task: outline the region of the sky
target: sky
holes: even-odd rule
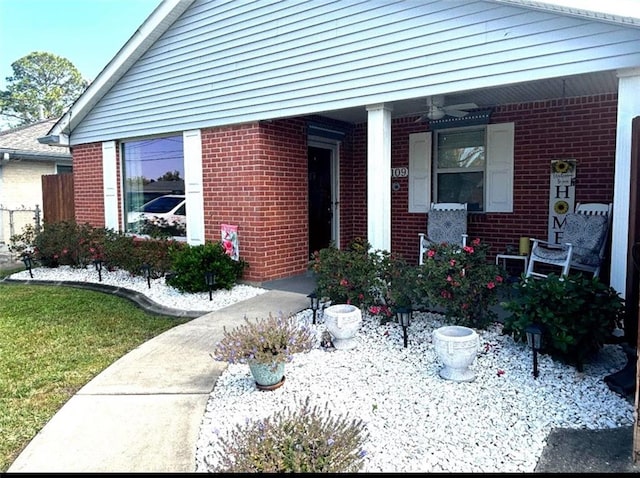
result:
[[[51,53],[70,60],[86,80],[94,80],[102,70],[159,4],[162,0],[0,0],[0,90],[6,89],[6,78],[14,73],[10,64],[32,52],[38,51]],[[584,8],[616,14],[640,18],[640,0],[549,0],[549,2],[579,8]]]
[[[0,0],[0,90],[6,89],[6,77],[13,75],[12,63],[34,51],[47,52],[68,59],[80,72],[85,79],[90,80],[94,79],[132,36],[138,28],[161,2],[161,0]]]

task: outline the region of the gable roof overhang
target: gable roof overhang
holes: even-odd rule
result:
[[[164,0],[162,2],[66,113],[52,128],[46,136],[38,139],[42,144],[70,146],[70,134],[102,98],[171,25],[192,5],[195,0]],[[503,85],[499,87],[486,85],[478,85],[461,92],[441,92],[451,96],[449,103],[478,102],[478,92],[488,95],[485,104],[499,104],[508,98],[508,102],[516,103],[533,99],[549,97],[550,90],[558,97],[559,85],[564,85],[562,77],[566,77],[577,83],[575,90],[585,95],[617,91],[617,71],[612,70],[578,75],[560,75],[556,78],[542,79],[524,84]],[[516,6],[583,18],[590,20],[640,28],[640,18],[626,17],[561,6],[530,0],[485,0],[491,3]],[[304,112],[304,114],[320,114],[356,123],[366,121],[366,114],[360,105],[341,110]],[[390,98],[396,116],[404,111],[411,112],[419,111],[423,98],[416,98],[407,100]],[[470,93],[474,93],[474,100],[466,100]]]

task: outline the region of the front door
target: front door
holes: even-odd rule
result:
[[[332,201],[332,150],[313,146],[309,146],[308,151],[308,208],[309,258],[316,251],[328,247],[332,239],[333,212]]]

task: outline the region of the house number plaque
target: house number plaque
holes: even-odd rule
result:
[[[408,168],[404,167],[400,167],[398,168],[391,168],[391,177],[393,178],[408,177]]]

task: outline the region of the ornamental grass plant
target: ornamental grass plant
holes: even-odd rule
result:
[[[260,363],[274,366],[278,363],[289,362],[293,359],[293,354],[311,351],[316,344],[316,335],[312,328],[299,324],[295,316],[274,315],[270,313],[267,318],[261,318],[251,321],[246,317],[244,324],[231,330],[224,329],[224,337],[216,344],[213,356],[215,360],[236,364]]]
[[[220,447],[213,456],[215,465],[212,471],[225,473],[236,472],[281,473],[290,472],[301,473],[319,472],[328,473],[357,472],[362,468],[365,451],[361,448],[369,437],[364,431],[364,424],[362,420],[350,419],[345,415],[332,416],[326,405],[323,411],[317,406],[311,407],[309,397],[293,409],[288,407],[262,420],[252,421],[244,425],[238,425],[225,437],[220,439]]]

